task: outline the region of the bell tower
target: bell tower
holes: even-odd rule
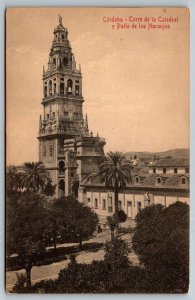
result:
[[[83,107],[82,107],[84,100],[82,94],[82,78],[81,67],[77,68],[75,59],[68,37],[68,30],[62,25],[62,17],[59,15],[59,24],[54,30],[52,44],[49,55],[49,59],[47,68],[43,67],[43,96],[42,100],[43,110],[43,116],[40,116],[39,125],[39,133],[38,137],[39,143],[39,160],[43,162],[50,174],[53,184],[57,185],[56,196],[58,197],[64,194],[66,195],[70,194],[71,186],[66,186],[76,178],[78,179],[76,157],[76,139],[83,137],[88,138],[92,137],[89,133],[87,116],[83,117]],[[74,157],[75,162],[73,163],[74,167],[70,172],[66,171],[69,165],[67,161],[68,157]],[[72,141],[75,146],[71,146],[69,151],[64,145],[67,144],[67,141]],[[65,178],[66,174],[70,174],[73,177],[72,181]],[[74,152],[74,155],[68,155],[67,151]],[[100,152],[102,155],[103,147]],[[102,148],[103,144],[100,143]]]

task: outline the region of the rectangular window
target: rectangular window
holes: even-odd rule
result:
[[[50,156],[53,156],[53,147],[50,147]]]
[[[166,168],[163,168],[163,173],[166,174]]]
[[[46,147],[43,147],[43,156],[46,156]]]
[[[56,83],[54,83],[54,93],[56,93]]]
[[[161,182],[161,178],[159,177],[156,179],[158,184],[162,183]]]
[[[142,207],[141,206],[141,202],[138,202],[137,205],[137,211],[140,212]]]
[[[108,212],[112,212],[113,210],[112,201],[112,197],[108,197]]]
[[[105,199],[101,200],[103,201],[102,204],[102,209],[105,210],[106,210],[106,200]]]
[[[178,172],[177,168],[174,168],[174,173],[177,173]]]
[[[181,181],[183,183],[181,184],[186,184],[186,178],[183,177]]]
[[[156,168],[153,168],[153,173],[156,173]]]
[[[47,114],[47,119],[49,119],[49,114]]]
[[[130,219],[132,216],[132,202],[131,201],[127,201],[127,215]]]
[[[47,97],[47,86],[45,86],[44,91],[44,97]]]
[[[60,83],[60,93],[63,94],[64,94],[64,83]]]
[[[118,201],[118,209],[121,210],[122,208],[122,201]]]
[[[79,96],[79,86],[77,84],[75,87],[75,92],[76,96]]]
[[[95,199],[95,209],[98,209],[98,199]]]
[[[90,203],[91,199],[89,198],[87,198],[88,203]]]
[[[188,173],[189,173],[189,168],[185,168],[185,172]]]

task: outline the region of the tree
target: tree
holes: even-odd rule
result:
[[[127,268],[129,265],[130,267],[130,261],[128,260],[128,256],[131,251],[131,249],[127,243],[126,242],[126,241],[119,239],[115,238],[105,244],[105,256],[104,258],[106,263],[110,265],[113,268]]]
[[[21,267],[26,270],[27,285],[31,287],[31,270],[33,265],[37,259],[41,259],[44,255],[45,251],[44,236],[48,226],[47,221],[47,211],[44,205],[43,199],[37,194],[33,194],[28,192],[19,193],[14,192],[7,195],[6,223],[6,242],[7,254],[9,255],[14,253],[18,255],[19,260]]]
[[[44,195],[49,196],[47,197],[51,197],[55,194],[56,186],[57,185],[52,185],[52,180],[49,178],[47,178],[47,181],[44,187],[43,186],[43,191],[42,191]]]
[[[54,201],[53,208],[56,212],[56,216],[55,221],[53,218],[53,225],[60,236],[62,241],[79,242],[80,250],[82,247],[82,241],[91,237],[97,228],[98,222],[98,218],[96,214],[88,207],[81,203],[77,200],[71,197],[63,197]]]
[[[38,289],[48,293],[107,293],[128,292],[127,288],[131,283],[131,277],[128,275],[132,274],[132,271],[128,257],[130,250],[125,241],[119,239],[115,239],[112,241],[106,243],[104,260],[98,261],[94,261],[89,264],[81,264],[76,262],[75,256],[70,256],[70,261],[67,267],[59,271],[58,279],[54,280],[50,280],[46,282],[42,282],[35,284],[34,289],[35,293]],[[22,292],[25,292],[25,289],[22,289]],[[130,290],[132,288],[130,285]]]
[[[136,222],[135,233],[132,240],[133,249],[138,256],[140,261],[146,268],[150,277],[149,282],[153,282],[153,285],[157,291],[161,290],[165,292],[172,292],[176,290],[184,292],[188,291],[189,271],[189,205],[180,202],[176,202],[168,207],[164,207],[161,205],[153,205],[140,211],[136,218]]]
[[[18,190],[20,186],[20,173],[18,171],[17,167],[13,165],[9,165],[6,169],[6,191],[10,192],[16,190]]]
[[[19,170],[21,177],[21,187],[26,189],[28,191],[37,192],[41,189],[43,189],[47,181],[48,177],[48,173],[45,167],[42,163],[43,162],[25,162],[24,165],[19,168]]]
[[[131,162],[126,159],[125,155],[121,152],[109,152],[102,162],[99,167],[100,169],[99,173],[101,180],[106,183],[104,184],[106,185],[113,188],[114,189],[115,209],[115,215],[116,223],[118,223],[117,217],[118,213],[118,198],[119,190],[125,187],[127,183],[131,182],[131,176],[132,166]]]

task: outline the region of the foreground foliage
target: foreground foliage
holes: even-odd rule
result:
[[[152,283],[154,287],[158,285],[158,289],[165,289],[167,288],[174,291],[187,292],[189,281],[189,206],[181,202],[176,202],[168,207],[164,207],[161,205],[153,205],[144,209],[137,215],[135,233],[133,237],[133,248],[138,256],[140,261],[145,267],[148,273],[153,275]]]
[[[49,174],[42,162],[26,162],[23,164],[18,166],[10,165],[6,168],[6,191],[8,192],[19,191],[25,191],[32,192],[36,193],[41,192],[48,196],[50,196],[54,195],[55,191],[55,186],[52,185],[51,180],[49,177]]]
[[[186,293],[188,290],[188,239],[189,207],[185,204],[178,202],[165,208],[160,205],[154,205],[143,210],[137,215],[137,224],[133,240],[133,248],[139,256],[142,266],[132,266],[128,258],[128,256],[131,250],[125,241],[121,240],[117,237],[110,242],[107,242],[105,246],[105,255],[104,260],[98,262],[94,261],[90,264],[80,264],[76,262],[75,257],[72,257],[68,267],[61,270],[56,280],[51,280],[38,282],[30,289],[22,285],[15,287],[15,292],[22,293]]]
[[[21,267],[26,270],[27,281],[27,285],[31,286],[31,270],[34,262],[38,259],[40,260],[44,255],[45,251],[44,236],[48,226],[47,219],[47,212],[44,200],[38,195],[25,192],[24,193],[16,192],[12,192],[7,194],[6,223],[6,249],[8,255],[17,254],[20,262]]]
[[[26,285],[24,278],[20,278],[12,291],[19,293],[185,293],[188,291],[189,273],[189,255],[188,251],[189,247],[189,207],[185,204],[178,202],[166,208],[160,205],[153,205],[144,209],[137,215],[135,232],[132,245],[134,250],[140,258],[141,266],[132,266],[128,258],[131,249],[126,242],[116,237],[111,242],[107,242],[105,246],[105,255],[104,260],[98,262],[94,261],[90,264],[78,264],[74,256],[71,257],[68,267],[61,270],[56,280],[41,281],[32,286]],[[66,214],[63,208],[65,204],[62,200],[57,200],[57,209],[61,208],[62,216],[66,218]],[[75,223],[78,217],[79,226],[84,229],[84,220],[75,213]],[[73,204],[72,200],[64,199],[66,203]],[[75,228],[76,237],[78,231]],[[67,227],[62,224],[63,229]],[[86,223],[88,228],[90,223]]]
[[[92,211],[91,209],[72,197],[62,197],[62,198],[55,200],[51,206],[50,211],[48,215],[48,220],[49,226],[47,232],[47,240],[48,244],[52,242],[55,248],[57,241],[61,243],[70,242],[78,242],[81,250],[82,248],[82,242],[89,239],[93,235],[97,228],[98,223],[98,219],[97,214]]]
[[[82,248],[82,241],[90,238],[93,234],[97,227],[98,221],[97,215],[88,207],[86,207],[81,203],[71,197],[58,199],[53,202],[48,202],[46,197],[36,193],[11,191],[7,193],[6,202],[6,240],[7,266],[9,266],[9,260],[8,259],[11,254],[16,254],[17,269],[22,268],[26,269],[27,285],[31,286],[31,272],[33,265],[42,261],[45,262],[46,257],[50,259],[48,249],[46,253],[46,246],[54,245],[55,249],[57,243],[63,243],[68,242],[79,243],[80,248]],[[54,254],[54,259],[56,259],[57,251],[55,256]]]

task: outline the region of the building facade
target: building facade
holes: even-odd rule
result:
[[[128,220],[125,225],[134,225],[134,221],[137,214],[141,209],[153,204],[161,204],[164,206],[168,206],[178,201],[179,201],[189,204],[189,160],[166,158],[168,159],[162,159],[151,165],[146,166],[141,164],[133,168],[132,173],[132,183],[127,185],[124,189],[119,192],[119,209],[121,209],[127,214]],[[80,184],[79,193],[79,199],[94,210],[98,215],[103,226],[106,226],[106,217],[112,215],[115,209],[114,204],[114,191],[109,187],[100,181],[98,174],[91,174]]]
[[[46,168],[49,172],[53,183],[57,185],[56,192],[56,197],[73,194],[77,195],[79,183],[90,173],[98,171],[98,164],[104,152],[103,148],[105,144],[105,140],[97,135],[94,137],[92,132],[89,132],[87,115],[83,117],[83,105],[84,99],[82,93],[82,78],[81,67],[77,68],[75,59],[68,37],[68,30],[63,26],[61,17],[59,17],[59,25],[54,29],[54,33],[51,49],[49,55],[48,67],[45,69],[43,66],[43,97],[42,102],[44,115],[40,116],[38,140],[39,140],[39,161],[42,161]]]

